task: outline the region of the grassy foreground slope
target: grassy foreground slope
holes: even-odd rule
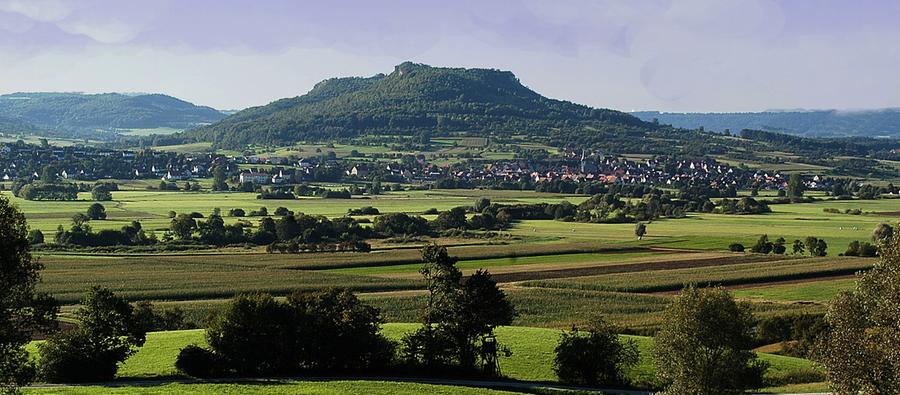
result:
[[[498,340],[512,351],[512,356],[500,360],[502,373],[512,379],[524,381],[553,382],[557,380],[552,368],[555,347],[559,339],[560,330],[525,327],[502,327],[497,329]],[[148,334],[147,341],[143,348],[123,364],[119,371],[119,379],[175,378],[180,376],[173,366],[180,349],[189,344],[205,345],[204,330],[186,330],[184,331],[156,332]],[[623,338],[635,341],[641,354],[639,363],[629,374],[632,382],[641,387],[653,387],[655,380],[655,371],[652,352],[653,342],[652,338],[639,336],[623,336]],[[769,375],[782,375],[788,372],[814,369],[812,362],[802,359],[761,353],[759,357],[771,364]],[[383,331],[390,339],[398,339],[406,333],[415,329],[418,324],[398,323],[399,324],[384,324]],[[292,387],[283,387],[292,392]]]
[[[47,388],[35,388],[26,390],[25,394],[57,394],[61,395],[90,394],[144,394],[148,395],[165,394],[208,394],[212,395],[227,394],[256,394],[260,395],[305,394],[311,395],[356,394],[382,395],[429,394],[437,395],[452,394],[468,395],[483,394],[493,395],[514,394],[511,392],[454,386],[396,382],[374,381],[358,381],[349,380],[345,381],[312,382],[286,381],[246,384],[169,384],[149,386],[130,386],[116,387],[90,386]]]

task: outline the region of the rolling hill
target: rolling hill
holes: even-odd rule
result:
[[[116,93],[94,94],[66,93],[15,93],[0,96],[0,128],[5,126],[11,128],[10,132],[30,132],[39,131],[43,134],[71,137],[114,131],[118,129],[147,128],[177,128],[182,129],[218,121],[226,116],[213,108],[200,106],[169,96],[158,94],[129,95]]]
[[[546,137],[566,136],[557,142],[569,141],[573,133],[596,134],[611,130],[644,133],[658,127],[625,113],[607,109],[598,109],[563,101],[546,98],[524,86],[511,72],[487,69],[441,68],[407,62],[399,65],[388,75],[381,74],[366,78],[357,77],[328,79],[319,83],[305,95],[279,100],[267,105],[243,110],[217,123],[187,132],[186,136],[197,140],[214,142],[219,147],[237,148],[250,144],[282,144],[305,140],[332,140],[370,134],[415,135],[424,132],[437,135],[453,132],[464,132],[482,136],[524,134]]]
[[[841,111],[833,110],[811,111],[774,111],[743,113],[668,113],[653,111],[634,112],[632,114],[646,121],[658,120],[659,123],[672,125],[676,127],[693,129],[703,127],[707,130],[721,132],[727,129],[734,133],[744,129],[764,130],[813,137],[900,137],[900,109],[884,109],[867,111]]]

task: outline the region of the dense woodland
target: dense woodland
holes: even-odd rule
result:
[[[300,140],[329,140],[369,134],[403,134],[412,136],[425,132],[435,135],[452,131],[465,131],[483,135],[515,133],[549,137],[546,131],[560,129],[575,131],[596,130],[599,134],[614,126],[616,130],[632,130],[636,132],[654,129],[653,125],[621,112],[594,108],[563,101],[548,99],[523,86],[512,73],[498,70],[436,68],[407,62],[396,67],[393,73],[365,78],[342,78],[326,80],[318,84],[306,95],[277,101],[265,106],[252,108],[239,112],[217,124],[201,128],[187,134],[191,138],[212,142],[221,147],[242,147],[249,143],[282,144]]]

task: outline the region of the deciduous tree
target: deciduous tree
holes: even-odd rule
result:
[[[747,389],[761,387],[766,364],[756,359],[756,355],[750,350],[753,338],[753,319],[749,304],[736,302],[730,293],[721,288],[699,289],[691,286],[683,290],[664,314],[662,327],[655,338],[655,345],[657,374],[666,387],[665,393],[673,395],[719,395],[738,394]]]
[[[829,329],[816,345],[814,357],[825,366],[828,378],[835,393],[841,395],[859,394],[884,395],[900,393],[900,309],[900,234],[895,234],[881,244],[881,257],[871,270],[861,273],[855,290],[841,294],[831,301],[826,317]]]

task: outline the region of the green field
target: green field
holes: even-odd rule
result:
[[[555,382],[556,377],[552,370],[554,350],[560,334],[560,330],[523,327],[500,327],[496,331],[499,342],[513,351],[510,357],[501,359],[500,363],[503,374],[509,378],[522,381]],[[121,366],[118,377],[125,380],[181,377],[173,366],[179,350],[190,344],[205,345],[204,332],[200,330],[149,333],[144,347]],[[623,339],[632,340],[637,344],[641,357],[639,363],[628,373],[628,377],[639,387],[652,388],[656,385],[652,338],[637,336],[623,336]],[[815,369],[810,362],[802,359],[768,354],[760,354],[761,358],[771,364],[769,374],[777,375],[789,371],[801,369]],[[396,340],[416,328],[418,324],[384,324],[383,333],[388,337]],[[43,390],[35,390],[35,393],[48,393]],[[290,385],[310,385],[301,383],[293,383]],[[106,387],[94,387],[98,390]],[[204,386],[202,390],[210,390]]]
[[[851,278],[841,279],[805,282],[798,284],[785,284],[739,289],[733,292],[736,297],[746,298],[754,300],[766,300],[788,302],[825,302],[831,299],[839,293],[843,291],[849,291],[855,288],[856,279]]]
[[[116,395],[136,393],[150,395],[179,394],[218,395],[222,394],[249,395],[274,395],[291,394],[330,395],[364,393],[374,395],[416,395],[426,393],[440,395],[471,395],[484,394],[489,395],[516,394],[513,392],[457,386],[396,382],[352,380],[314,381],[270,380],[252,383],[238,384],[219,384],[211,383],[183,384],[179,383],[139,386],[89,386],[25,389],[25,394],[57,395],[108,394]]]
[[[813,278],[831,275],[849,275],[868,268],[875,262],[870,258],[840,257],[831,257],[811,258],[807,257],[760,263],[737,264],[714,267],[663,270],[644,272],[580,277],[575,279],[541,280],[527,282],[522,285],[546,288],[571,288],[604,291],[643,292],[654,292],[677,291],[687,284],[709,285],[733,285]]]
[[[633,236],[634,224],[601,224],[538,220],[519,221],[493,238],[442,237],[407,240],[372,240],[372,253],[265,254],[263,247],[234,246],[217,249],[162,253],[37,252],[45,267],[39,288],[62,300],[66,317],[90,285],[102,285],[132,301],[151,300],[161,309],[182,308],[190,322],[201,326],[235,294],[260,291],[282,296],[297,290],[316,290],[334,286],[353,289],[365,302],[379,308],[386,322],[384,332],[396,339],[418,320],[424,301],[419,248],[431,242],[447,245],[465,274],[481,268],[489,269],[518,312],[512,327],[498,329],[500,340],[508,344],[515,355],[500,362],[504,373],[517,380],[554,381],[550,360],[561,329],[584,323],[599,313],[629,333],[651,335],[658,329],[674,294],[686,284],[728,286],[740,298],[748,301],[756,317],[825,312],[827,299],[855,284],[847,275],[872,267],[873,258],[837,257],[851,240],[867,241],[878,222],[897,222],[895,200],[827,201],[805,204],[771,205],[773,213],[762,215],[690,214],[687,218],[655,220],[647,225],[648,234],[640,241]],[[264,206],[271,212],[282,206],[297,212],[335,217],[344,216],[348,209],[372,206],[383,212],[421,213],[432,208],[440,210],[469,205],[483,195],[498,203],[581,202],[587,197],[525,191],[446,190],[405,191],[347,199],[258,200],[253,193],[163,192],[146,190],[155,180],[125,182],[106,204],[109,220],[90,222],[95,229],[118,228],[136,219],[159,235],[169,227],[168,211],[210,213],[216,208],[252,210]],[[143,350],[121,367],[122,378],[161,378],[177,376],[172,364],[178,349],[187,343],[203,343],[202,331],[154,333]],[[793,240],[814,236],[827,240],[828,256],[819,258],[728,253],[727,245],[738,241],[750,247],[761,234]],[[68,226],[71,216],[92,204],[84,193],[76,202],[37,202],[11,198],[25,213],[31,227],[42,230],[50,241],[57,225]],[[368,382],[282,383],[278,387],[288,392],[340,391],[354,385],[373,393],[423,390],[422,384]],[[273,385],[219,384],[170,384],[141,388],[141,392],[166,391],[271,393]],[[641,364],[629,375],[642,387],[654,386],[650,337],[632,337],[642,348]],[[771,378],[811,369],[808,361],[768,354],[762,357],[772,363]],[[35,393],[84,393],[104,392],[104,388],[31,389]],[[777,391],[822,390],[822,383],[785,386]],[[827,209],[861,209],[863,216],[823,212]],[[256,225],[260,217],[242,218]],[[226,216],[226,223],[240,220]]]

